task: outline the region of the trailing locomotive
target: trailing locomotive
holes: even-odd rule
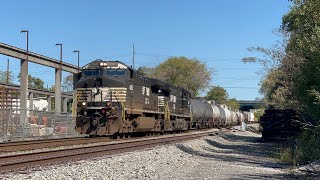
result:
[[[107,135],[126,134],[138,132],[157,132],[180,131],[185,131],[189,129],[234,125],[244,120],[242,113],[230,111],[227,107],[207,103],[193,98],[190,92],[180,87],[176,87],[158,79],[148,78],[144,77],[132,68],[119,61],[109,61],[97,60],[88,64],[82,68],[82,72],[74,76],[74,89],[76,104],[76,129],[80,134],[97,135]]]

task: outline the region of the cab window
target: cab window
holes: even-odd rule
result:
[[[108,76],[121,76],[125,75],[125,70],[113,69],[107,69],[109,70],[105,70],[105,75]]]
[[[94,69],[90,70],[84,70],[83,72],[84,76],[97,76],[101,75],[100,70],[95,70],[97,69],[93,70]]]

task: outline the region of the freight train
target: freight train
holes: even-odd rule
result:
[[[74,76],[74,94],[76,102],[76,131],[82,134],[87,134],[91,136],[118,135],[124,135],[134,133],[158,133],[178,131],[186,131],[190,129],[198,129],[229,126],[238,124],[244,121],[247,116],[239,111],[231,111],[228,107],[208,102],[203,102],[194,98],[188,90],[171,85],[159,79],[149,78],[145,77],[131,67],[119,61],[110,61],[96,60],[82,67],[82,71]]]

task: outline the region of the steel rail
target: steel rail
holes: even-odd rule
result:
[[[30,150],[44,148],[55,147],[60,146],[77,145],[91,143],[102,142],[106,142],[110,141],[109,139],[105,138],[95,138],[80,137],[76,138],[69,138],[49,139],[38,140],[26,141],[19,141],[3,143],[0,143],[0,152],[12,152]]]
[[[125,142],[119,142],[111,144],[98,145],[86,147],[81,147],[66,149],[55,150],[43,152],[27,153],[26,154],[12,155],[0,157],[0,172],[10,171],[18,169],[22,169],[42,165],[46,165],[59,163],[67,161],[72,161],[92,157],[107,155],[126,152],[155,146],[160,145],[178,142],[184,141],[201,137],[208,135],[213,132],[204,132],[200,133],[194,134],[189,134],[177,136],[164,137],[150,138]]]

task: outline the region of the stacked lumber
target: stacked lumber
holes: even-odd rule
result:
[[[265,114],[260,118],[260,123],[262,127],[262,138],[265,140],[269,141],[286,140],[291,137],[297,136],[301,131],[301,126],[300,121],[299,123],[300,118],[296,112],[297,111],[295,111],[291,109],[286,109],[288,110],[265,110]]]

